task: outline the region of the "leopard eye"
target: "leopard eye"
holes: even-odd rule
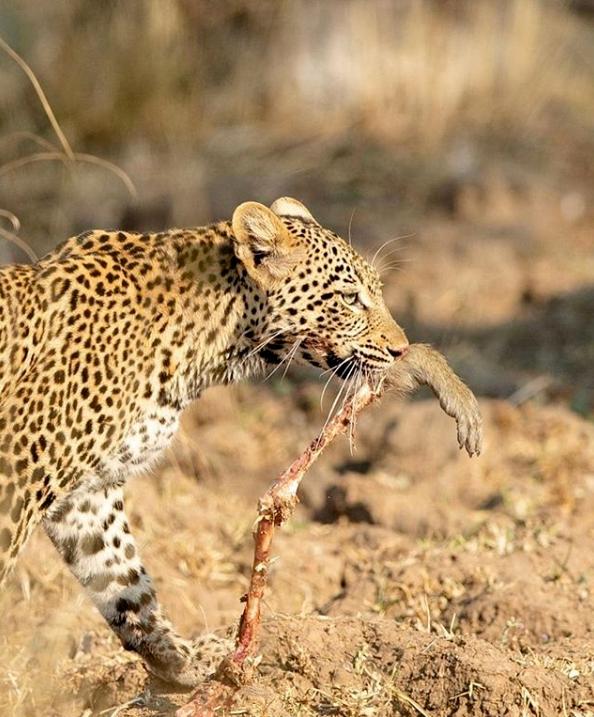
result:
[[[366,309],[366,305],[362,300],[361,295],[359,291],[346,291],[342,293],[342,299],[347,306],[353,307],[357,307],[361,309]]]

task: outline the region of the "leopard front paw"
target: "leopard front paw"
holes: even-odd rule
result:
[[[226,655],[230,653],[234,646],[233,640],[210,633],[201,636],[192,642],[183,641],[156,654],[154,650],[150,656],[145,657],[145,663],[149,672],[160,679],[168,683],[184,689],[192,689],[213,675]]]

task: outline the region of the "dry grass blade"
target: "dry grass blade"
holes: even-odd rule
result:
[[[43,137],[40,136],[35,133],[27,131],[16,131],[8,134],[1,138],[0,139],[0,146],[4,146],[13,143],[19,143],[23,141],[30,141],[47,151],[54,152],[58,152],[59,150],[53,143]]]
[[[136,189],[132,181],[125,171],[107,160],[85,153],[74,153],[72,159],[75,162],[79,162],[97,165],[107,169],[118,177],[122,182],[132,197],[136,197],[137,193]],[[64,163],[68,163],[68,159],[64,154],[57,152],[41,152],[32,154],[12,161],[0,166],[0,177],[7,175],[11,172],[33,163],[45,161],[60,161]]]
[[[423,709],[416,701],[400,690],[394,687],[393,691],[395,696],[398,701],[411,707],[423,717],[431,717],[430,713]]]
[[[20,230],[20,221],[16,215],[8,210],[2,209],[0,207],[0,216],[5,218],[9,221],[12,226],[14,231],[17,232]]]
[[[0,236],[6,239],[14,244],[18,247],[24,252],[25,252],[32,262],[36,262],[39,258],[32,248],[28,244],[28,243],[16,234],[7,230],[0,228]]]
[[[132,197],[136,198],[137,192],[133,182],[126,172],[113,163],[90,154],[74,152],[59,124],[46,96],[34,72],[21,56],[0,36],[0,49],[4,50],[18,65],[26,75],[32,84],[47,117],[59,141],[63,151],[59,151],[52,143],[32,133],[24,132],[11,135],[30,139],[48,151],[36,153],[9,162],[0,167],[0,177],[29,164],[42,161],[80,162],[91,164],[105,168],[120,179]]]
[[[115,164],[99,157],[89,154],[75,152],[74,157],[75,161],[96,165],[104,168],[108,170],[118,177],[123,183],[130,194],[133,198],[137,198],[137,191],[133,182],[127,173]]]
[[[74,159],[74,153],[58,122],[46,96],[34,72],[21,56],[0,36],[0,48],[16,62],[26,75],[30,81],[34,89],[58,139],[67,157],[72,160]]]
[[[34,153],[6,163],[0,166],[0,177],[4,176],[16,170],[33,163],[47,161],[60,161],[65,163],[69,160],[63,153],[55,151],[56,152],[44,152]]]
[[[12,212],[8,210],[0,208],[0,217],[7,219],[14,231],[10,231],[0,227],[0,236],[1,236],[14,244],[30,257],[33,262],[37,261],[38,257],[28,243],[18,236],[21,226],[19,218]]]

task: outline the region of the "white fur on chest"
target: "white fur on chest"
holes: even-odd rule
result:
[[[110,476],[119,481],[129,475],[141,472],[147,469],[156,461],[171,442],[178,428],[180,411],[172,408],[160,408],[154,411],[149,412],[133,425],[125,438],[113,455],[106,459],[103,463],[101,472],[105,475]]]

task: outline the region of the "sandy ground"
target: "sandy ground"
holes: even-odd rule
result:
[[[346,445],[334,446],[307,478],[298,515],[277,538],[272,587],[268,595],[261,663],[257,683],[238,694],[235,715],[374,715],[407,714],[457,715],[588,714],[594,707],[594,612],[592,608],[594,513],[594,427],[563,408],[513,407],[503,401],[483,401],[488,444],[480,460],[466,459],[456,448],[452,422],[428,399],[405,406],[386,401],[360,420],[360,450],[353,459]],[[175,459],[154,475],[131,483],[129,498],[133,526],[168,611],[186,634],[225,629],[237,619],[249,568],[254,499],[267,481],[257,478],[265,433],[275,429],[281,450],[266,452],[271,476],[310,431],[303,409],[286,415],[284,399],[255,387],[213,392],[187,419]],[[121,650],[55,556],[42,534],[36,535],[1,607],[9,628],[2,636],[2,715],[166,715],[186,699],[148,678],[139,660]],[[241,482],[235,469],[241,457],[243,468]]]
[[[389,396],[360,419],[356,452],[352,456],[345,440],[335,443],[305,479],[297,514],[275,540],[276,560],[267,599],[261,661],[255,683],[239,692],[230,714],[267,716],[524,715],[583,717],[594,714],[594,434],[592,399],[594,241],[591,223],[565,224],[557,195],[518,199],[509,191],[494,214],[467,211],[428,217],[403,251],[410,262],[386,277],[388,300],[413,339],[437,341],[481,397],[487,446],[481,458],[470,460],[456,448],[454,424],[428,395],[404,404]],[[321,426],[320,382],[298,370],[286,381],[212,390],[188,412],[177,444],[154,474],[130,482],[128,500],[132,526],[163,602],[181,632],[191,636],[213,630],[223,634],[236,624],[249,570],[256,499]],[[44,534],[35,534],[7,591],[0,597],[0,714],[16,716],[168,715],[188,698],[149,678],[137,657],[123,651],[58,559]]]

